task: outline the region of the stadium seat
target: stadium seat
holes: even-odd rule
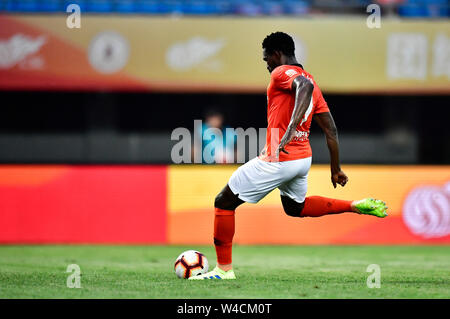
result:
[[[196,0],[193,0],[189,1],[185,1],[183,9],[183,13],[188,14],[199,15],[220,14],[221,12],[219,4],[219,1],[206,1]]]
[[[164,4],[166,12],[170,14],[183,14],[184,12],[184,3],[183,1],[173,0],[167,0],[169,1],[164,1]]]
[[[150,0],[141,0],[137,2],[135,6],[135,12],[139,13],[156,14],[162,13],[160,9],[161,8],[160,1]]]
[[[116,0],[115,3],[113,10],[118,13],[133,13],[137,11],[137,10],[135,7],[137,3],[135,0]]]
[[[82,12],[95,13],[116,13],[173,14],[196,15],[241,15],[248,16],[271,15],[303,15],[311,12],[311,8],[322,9],[326,12],[335,13],[356,13],[355,8],[361,9],[373,2],[381,4],[394,3],[399,5],[395,9],[401,17],[449,17],[450,5],[447,0],[355,0],[349,1],[341,0],[337,1],[331,0],[206,0],[0,0],[0,10],[12,12],[64,12],[69,4],[74,3],[80,5]]]
[[[302,15],[307,14],[310,10],[310,5],[308,1],[304,1],[300,0],[296,1],[288,0],[284,0],[286,1],[283,1],[284,10],[284,14],[291,15]]]
[[[250,16],[257,16],[263,14],[262,6],[255,1],[236,1],[234,11],[233,13],[241,15]]]
[[[444,17],[448,16],[449,5],[447,0],[409,0],[398,7],[398,12],[400,16],[413,18],[416,17]]]
[[[38,10],[38,1],[36,0],[24,0],[20,1],[8,1],[6,5],[6,9],[7,11],[16,12],[37,12]]]
[[[427,17],[428,15],[427,9],[425,5],[424,4],[416,3],[407,3],[398,7],[398,13],[400,16],[407,17]]]
[[[108,13],[112,11],[113,7],[113,2],[109,0],[88,0],[90,1],[86,1],[86,12],[97,13]]]
[[[225,15],[228,14],[233,14],[234,10],[234,1],[230,1],[221,0],[217,1],[217,9],[220,11],[217,13]]]
[[[40,12],[65,12],[65,8],[62,1],[58,0],[39,0],[38,2],[38,6],[37,10]]]
[[[139,0],[136,6],[136,12],[139,12],[153,14],[183,14],[185,10],[185,5],[184,1],[176,0],[157,1],[151,0]]]
[[[428,17],[444,17],[448,16],[448,12],[450,3],[446,0],[427,0],[427,6],[426,4]]]
[[[284,12],[284,8],[281,2],[279,1],[264,1],[262,5],[262,9],[264,14],[267,15],[282,15]]]
[[[63,11],[66,12],[67,8],[70,4],[76,4],[79,6],[82,13],[85,12],[87,12],[86,5],[87,0],[64,0]]]

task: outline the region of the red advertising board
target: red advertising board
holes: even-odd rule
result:
[[[166,166],[52,166],[36,165],[14,166],[0,166],[0,243],[126,243],[133,244],[164,243],[166,239]]]

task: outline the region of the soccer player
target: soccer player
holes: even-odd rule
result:
[[[348,181],[346,174],[340,169],[339,148],[337,130],[332,116],[319,88],[313,78],[297,61],[294,54],[294,41],[287,33],[276,32],[267,36],[262,42],[263,58],[271,75],[270,83],[267,89],[268,107],[267,111],[268,121],[266,145],[259,157],[253,159],[238,168],[232,175],[228,183],[215,199],[214,241],[217,257],[217,265],[214,270],[205,274],[189,278],[193,280],[202,279],[236,279],[232,266],[232,241],[235,230],[235,209],[244,202],[257,203],[275,188],[280,190],[282,205],[286,214],[293,217],[316,217],[347,212],[383,217],[387,216],[387,207],[383,201],[370,198],[355,201],[334,199],[317,196],[306,197],[308,173],[311,165],[312,153],[308,138],[311,121],[315,120],[324,132],[330,155],[331,181],[334,187],[338,185],[345,186]]]

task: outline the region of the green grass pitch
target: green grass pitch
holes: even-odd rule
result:
[[[450,298],[450,246],[444,246],[233,246],[236,281],[191,281],[178,279],[173,270],[174,259],[184,250],[196,249],[204,253],[210,262],[210,269],[216,265],[214,247],[196,246],[93,246],[87,245],[39,246],[0,246],[0,298],[201,298],[390,298]],[[66,271],[68,264],[78,264],[81,269],[81,288],[67,288],[66,283],[69,275]],[[367,288],[367,278],[371,273],[366,271],[369,264],[379,264],[381,271],[381,288]]]

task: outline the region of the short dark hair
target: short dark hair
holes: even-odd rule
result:
[[[265,49],[268,54],[272,54],[276,51],[280,51],[288,56],[295,56],[295,45],[292,37],[287,34],[283,32],[276,32],[272,33],[265,38],[262,43],[262,48]]]

